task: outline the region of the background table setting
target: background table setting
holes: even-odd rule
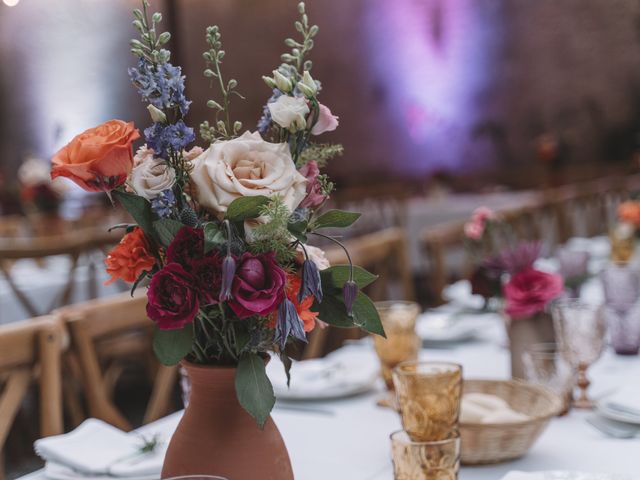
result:
[[[309,480],[331,478],[339,479],[386,480],[394,477],[389,435],[402,429],[401,417],[393,409],[377,405],[387,396],[387,389],[380,376],[380,360],[374,346],[374,338],[368,337],[348,344],[323,358],[293,363],[291,372],[295,380],[288,389],[282,364],[274,357],[267,368],[278,399],[273,414],[290,453],[295,477]],[[462,465],[459,474],[461,480],[625,480],[637,479],[640,426],[640,387],[632,380],[640,378],[640,362],[637,355],[618,355],[608,346],[587,372],[592,382],[588,394],[596,404],[596,411],[571,409],[569,414],[552,418],[535,443],[521,458],[498,464],[470,466]],[[415,331],[419,340],[416,356],[423,362],[450,362],[461,366],[465,381],[475,379],[507,381],[511,378],[508,342],[502,314],[484,309],[480,298],[472,294],[468,282],[462,281],[446,289],[448,304],[416,315]],[[135,436],[137,448],[150,438],[157,440],[159,458],[180,417],[179,412],[126,435]],[[588,268],[595,274],[607,264],[603,238],[590,241],[576,239],[571,245],[595,245]],[[43,454],[49,461],[45,470],[26,477],[30,480],[43,478],[62,479],[80,478],[55,462],[55,458]],[[91,445],[73,446],[70,435],[60,443],[70,452],[75,448],[95,451],[103,435],[105,452],[116,446],[114,438],[99,429],[92,436]],[[601,278],[592,277],[584,283],[581,294],[588,302],[601,303],[604,297]],[[543,259],[538,262],[539,268],[557,269],[557,260]],[[393,302],[379,306],[382,310],[406,304]],[[123,474],[121,478],[146,478]]]

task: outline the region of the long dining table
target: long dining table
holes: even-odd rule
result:
[[[370,392],[352,397],[319,402],[277,402],[273,415],[288,448],[296,479],[307,480],[389,480],[393,478],[389,434],[401,428],[399,415],[390,409],[377,406],[376,402],[384,392],[380,386]],[[530,471],[564,470],[624,474],[640,479],[640,439],[619,440],[606,437],[586,422],[588,412],[572,410],[568,415],[552,419],[547,429],[524,457],[511,462],[494,465],[461,467],[459,479],[464,480],[499,480],[511,470]],[[442,348],[424,348],[420,358],[458,362],[463,366],[465,378],[509,379],[509,353],[505,345],[503,328],[496,320],[496,325],[488,325],[476,340]],[[613,391],[628,383],[640,381],[640,357],[619,357],[608,349],[603,356],[589,371],[592,382],[590,392],[596,399]],[[139,429],[142,434],[156,434],[168,438],[179,420],[182,412],[178,412]],[[366,341],[346,346],[338,353],[346,360],[351,355],[367,356],[371,362],[377,362],[371,342]],[[46,478],[42,470],[22,478],[26,480],[42,480]],[[249,462],[252,454],[247,451],[247,458]]]

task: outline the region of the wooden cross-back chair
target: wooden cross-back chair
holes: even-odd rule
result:
[[[152,339],[153,323],[147,318],[146,309],[147,298],[143,291],[138,290],[133,298],[127,293],[78,304],[59,310],[71,335],[71,353],[79,369],[90,416],[101,419],[117,427],[127,431],[132,429],[131,423],[116,406],[113,400],[114,387],[124,369],[133,362],[142,362],[148,367],[153,383],[150,400],[148,401],[143,423],[149,423],[169,413],[172,393],[177,380],[177,367],[167,367],[159,364],[152,351]]]
[[[81,256],[97,250],[103,250],[118,241],[116,234],[111,234],[96,228],[69,232],[61,235],[26,238],[0,238],[0,272],[18,301],[31,317],[49,313],[58,306],[62,306],[71,303],[77,270]],[[11,263],[21,260],[33,260],[37,261],[56,256],[63,256],[69,258],[69,265],[66,275],[66,281],[61,291],[54,299],[51,305],[43,307],[38,305],[20,288],[19,283],[15,278]],[[89,262],[89,276],[87,284],[89,298],[95,298],[97,294],[97,283],[95,263]]]
[[[0,460],[2,456],[9,431],[31,384],[35,382],[39,385],[39,412],[40,436],[44,437],[63,433],[63,422],[61,392],[60,365],[61,350],[66,346],[66,336],[62,323],[54,316],[47,316],[0,326]],[[0,461],[0,479],[4,477],[4,468]]]
[[[393,280],[397,280],[402,300],[415,300],[415,293],[410,262],[408,256],[408,248],[405,234],[403,228],[393,227],[346,241],[345,243],[354,264],[358,265],[379,276],[378,280],[371,285],[366,292],[374,301],[389,299],[389,290],[392,286]],[[315,358],[323,356],[326,352],[329,329],[316,328],[310,335],[308,344],[304,351],[303,358]],[[347,256],[341,248],[332,247],[325,252],[331,265],[348,264]],[[359,329],[333,329],[337,344],[350,338],[357,338],[360,334]]]
[[[427,259],[429,267],[429,279],[431,286],[431,294],[436,304],[443,303],[442,293],[445,287],[449,282],[448,271],[446,262],[447,252],[453,249],[461,249],[464,245],[464,222],[457,221],[438,225],[427,228],[421,233],[420,238],[421,245]]]

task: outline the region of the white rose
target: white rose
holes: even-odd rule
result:
[[[301,130],[306,127],[306,117],[310,111],[305,99],[301,97],[293,97],[286,95],[282,95],[274,102],[268,104],[269,111],[274,122],[286,129]]]
[[[151,156],[144,160],[132,169],[129,180],[130,186],[136,194],[150,201],[160,195],[160,193],[173,187],[176,179],[176,175],[174,169],[167,165],[165,161],[161,159],[155,159]]]
[[[275,144],[264,141],[258,133],[245,132],[242,136],[231,140],[215,142],[200,156],[193,161],[193,169],[190,174],[191,180],[196,188],[196,197],[200,205],[220,215],[224,214],[231,203],[238,197],[262,195],[269,197],[279,195],[290,211],[294,211],[306,195],[306,179],[296,170],[287,143]]]
[[[330,267],[331,265],[324,251],[317,247],[309,245],[305,245],[304,248],[306,251],[309,260],[310,260],[316,265],[319,270],[324,270]],[[299,245],[296,250],[297,250],[297,260],[301,263],[305,260],[304,249]]]
[[[154,159],[154,150],[150,148],[145,144],[140,147],[139,148],[133,158],[134,162],[134,167],[143,163]]]

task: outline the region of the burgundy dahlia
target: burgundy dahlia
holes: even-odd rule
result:
[[[162,330],[180,329],[195,319],[199,309],[198,291],[194,286],[196,282],[195,278],[178,263],[170,263],[154,275],[149,285],[148,293],[147,314]]]
[[[195,280],[195,284],[199,294],[200,303],[204,305],[217,304],[219,301],[222,279],[222,256],[217,252],[213,252],[202,258],[191,261],[191,273]]]
[[[194,260],[202,258],[204,254],[204,231],[201,229],[183,226],[179,231],[167,249],[167,263],[175,262],[181,264],[185,269],[190,270],[191,264]]]

